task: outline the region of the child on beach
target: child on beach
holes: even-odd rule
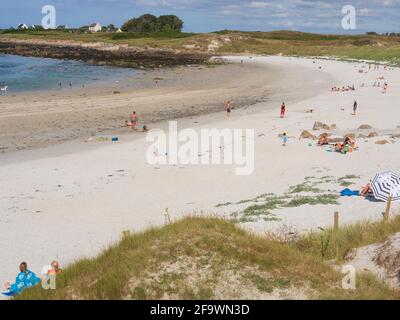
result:
[[[283,133],[282,137],[283,145],[284,146],[286,146],[288,141],[288,137],[286,133]]]
[[[354,101],[353,108],[353,114],[356,115],[356,110],[357,112],[358,105],[357,101]]]
[[[283,118],[285,117],[286,110],[286,106],[284,101],[281,106],[281,108],[280,117]]]
[[[230,100],[225,103],[225,107],[227,114],[227,116],[230,116],[232,109],[232,103]]]

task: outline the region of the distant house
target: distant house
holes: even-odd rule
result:
[[[89,26],[89,31],[92,32],[98,32],[102,31],[102,26],[98,23],[94,23]]]
[[[16,29],[21,30],[25,30],[29,29],[28,25],[24,24],[19,24]]]
[[[31,29],[39,30],[43,30],[44,29],[42,25],[33,25],[32,24]]]
[[[109,28],[108,27],[107,32],[114,33],[119,33],[123,31],[119,28]]]

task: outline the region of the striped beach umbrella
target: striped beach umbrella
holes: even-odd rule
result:
[[[393,201],[400,201],[400,176],[392,172],[387,171],[389,172],[385,172],[377,174],[371,183],[371,187],[373,191],[374,197],[379,200],[388,201],[391,196]]]

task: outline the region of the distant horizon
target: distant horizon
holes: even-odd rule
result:
[[[373,30],[368,31],[360,33],[332,33],[316,32],[312,32],[297,30],[282,29],[270,30],[246,30],[224,29],[216,30],[204,32],[197,32],[182,30],[182,32],[187,33],[199,34],[218,33],[224,31],[232,32],[255,33],[262,33],[283,32],[287,32],[300,33],[320,35],[327,35],[347,36],[345,35],[354,36],[358,36],[367,35],[367,33],[376,33],[377,35],[396,34],[400,34],[400,32],[391,31],[385,32],[377,32]],[[76,27],[72,27],[67,24],[65,25],[62,24],[57,26],[68,26],[67,30],[77,30],[83,27],[89,27],[90,23],[84,25]],[[9,30],[13,28],[16,29],[17,26],[13,26],[8,28],[1,28],[0,26],[0,31]],[[111,24],[102,25],[100,22],[93,22],[98,23],[103,26],[101,27],[106,27]],[[58,31],[60,30],[54,29],[53,28],[45,31]],[[121,26],[114,24],[115,28],[121,28]],[[28,28],[29,27],[33,26],[27,24]]]
[[[70,0],[66,1],[56,0],[32,0],[27,3],[21,0],[0,3],[0,29],[15,28],[19,23],[24,23],[30,26],[41,24],[42,17],[41,8],[45,5],[54,5],[57,11],[57,25],[67,25],[72,28],[76,28],[96,22],[105,25],[113,24],[120,27],[128,19],[147,13],[156,15],[169,14],[175,14],[185,21],[183,32],[207,33],[219,30],[255,31],[264,32],[286,30],[321,34],[354,35],[369,32],[376,32],[380,34],[389,32],[400,33],[400,0],[357,0],[347,1],[339,0],[334,2],[321,0],[285,0],[281,1],[273,0],[266,1],[262,0],[172,0]],[[349,4],[355,7],[357,14],[357,24],[355,30],[346,30],[342,28],[342,7]]]

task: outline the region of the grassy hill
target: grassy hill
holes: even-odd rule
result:
[[[400,216],[387,223],[362,223],[341,229],[337,232],[327,230],[302,236],[285,233],[274,235],[256,236],[239,228],[233,223],[215,218],[204,218],[190,217],[159,228],[155,228],[136,234],[125,234],[121,242],[111,247],[98,257],[91,259],[83,259],[67,267],[57,279],[57,291],[45,291],[39,286],[25,292],[17,299],[400,299],[400,292],[388,287],[371,275],[357,274],[357,290],[343,290],[340,285],[344,275],[339,272],[343,257],[352,248],[384,240],[391,234],[400,231]]]
[[[213,53],[220,54],[238,54],[242,53],[263,54],[276,54],[306,56],[333,56],[347,58],[391,61],[395,63],[400,63],[400,36],[358,35],[325,35],[288,31],[260,32],[244,32],[227,30],[205,34],[168,32],[150,33],[108,33],[104,32],[92,34],[88,33],[71,33],[64,31],[40,31],[28,30],[26,31],[4,31],[0,34],[0,38],[38,39],[49,40],[72,40],[86,42],[102,42],[142,47],[167,48],[191,51],[208,51],[211,44]]]

